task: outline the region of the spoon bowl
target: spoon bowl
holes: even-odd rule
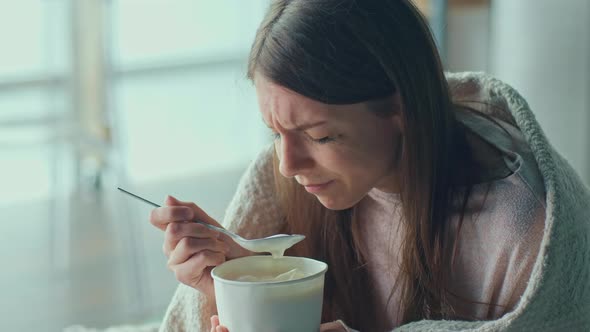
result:
[[[285,250],[306,238],[304,235],[294,234],[295,235],[281,234],[273,235],[268,237],[257,239],[245,239],[234,233],[235,237],[231,236],[237,244],[238,244],[242,247],[253,252],[270,252],[275,257],[283,256]]]

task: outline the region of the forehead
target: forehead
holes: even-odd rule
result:
[[[345,115],[343,109],[350,108],[346,105],[331,105],[322,103],[306,97],[286,88],[272,82],[257,74],[254,79],[261,113],[265,121],[271,126],[280,125],[282,128],[289,129],[319,121],[337,121],[342,119]]]

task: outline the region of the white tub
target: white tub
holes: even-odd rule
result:
[[[327,267],[326,263],[307,258],[289,256],[275,259],[270,256],[249,256],[225,262],[211,271],[214,279],[215,295],[220,323],[228,328],[230,332],[318,332],[320,327],[323,298],[324,277]],[[295,268],[303,272],[308,276],[300,279],[278,282],[248,282],[235,280],[238,276],[274,273],[278,275]]]

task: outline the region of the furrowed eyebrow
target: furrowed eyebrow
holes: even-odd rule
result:
[[[318,122],[307,124],[302,125],[295,128],[296,131],[302,131],[313,128],[319,126],[320,126],[326,123],[326,121],[320,121]]]
[[[319,126],[323,125],[327,122],[325,121],[318,121],[318,122],[307,124],[302,125],[298,126],[292,130],[299,131],[303,131]],[[274,128],[269,125],[263,118],[262,120],[263,122],[269,129],[274,130]]]

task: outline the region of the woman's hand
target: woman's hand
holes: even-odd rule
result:
[[[339,322],[337,321],[333,321],[335,322],[332,322],[321,324],[320,328],[320,332],[347,332],[346,328]]]
[[[212,329],[211,327],[211,332],[229,332],[229,330],[225,327],[220,325],[219,319],[217,315],[215,315],[210,318]]]
[[[321,324],[320,328],[320,332],[347,332],[345,328],[339,322],[335,321],[336,322],[333,322]],[[225,327],[220,325],[218,316],[216,315],[215,315],[210,318],[212,329],[211,327],[211,332],[229,332],[229,330]]]
[[[165,232],[165,237],[163,247],[164,254],[168,257],[167,267],[173,271],[177,280],[204,293],[208,298],[214,298],[213,280],[210,274],[211,269],[227,260],[253,254],[238,245],[229,237],[192,221],[199,220],[220,227],[219,223],[209,216],[194,203],[180,201],[168,195],[165,204],[166,206],[154,209],[150,215],[150,222],[156,227]]]

